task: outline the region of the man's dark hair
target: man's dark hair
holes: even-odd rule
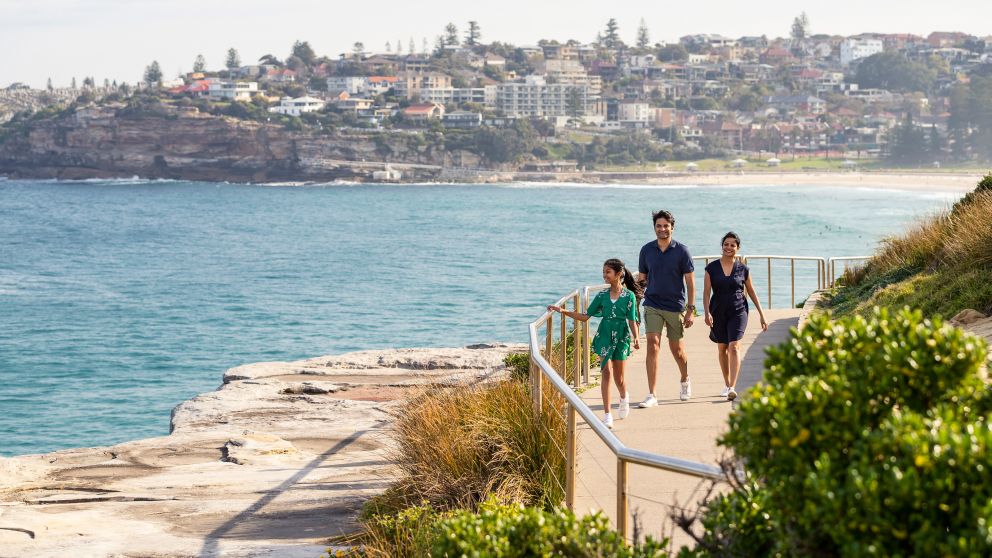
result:
[[[656,225],[657,219],[663,218],[667,220],[671,225],[674,229],[675,223],[675,219],[673,215],[669,212],[665,210],[660,210],[652,214],[652,223]]]

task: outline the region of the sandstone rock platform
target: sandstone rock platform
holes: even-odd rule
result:
[[[330,538],[355,531],[355,516],[365,499],[385,489],[397,475],[391,464],[389,427],[407,397],[430,386],[485,382],[504,376],[503,357],[510,352],[527,350],[523,345],[492,344],[452,349],[405,349],[359,352],[292,362],[256,363],[227,370],[222,387],[178,405],[172,413],[172,431],[169,435],[98,448],[81,448],[10,458],[0,458],[0,557],[43,556],[116,556],[137,557],[224,556],[245,557],[268,556],[317,558],[327,547]]]

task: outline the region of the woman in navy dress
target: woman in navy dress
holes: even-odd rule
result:
[[[735,389],[740,369],[741,357],[739,345],[747,325],[749,309],[745,294],[752,300],[760,316],[762,330],[767,331],[767,323],[751,280],[748,267],[737,260],[737,254],[740,248],[740,238],[735,232],[728,232],[722,239],[722,258],[709,263],[705,269],[703,300],[709,299],[708,304],[704,304],[705,322],[711,329],[709,338],[717,344],[719,360],[726,386],[720,395],[732,401],[738,396]]]

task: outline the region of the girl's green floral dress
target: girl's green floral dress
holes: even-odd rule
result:
[[[632,336],[627,320],[638,321],[636,296],[630,291],[624,288],[615,303],[611,301],[609,290],[602,291],[595,296],[589,306],[586,313],[591,316],[602,318],[592,343],[592,349],[602,360],[626,360],[631,353],[631,346]]]

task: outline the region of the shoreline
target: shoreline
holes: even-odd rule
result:
[[[976,172],[918,172],[893,170],[873,171],[794,171],[678,172],[594,171],[559,173],[544,173],[481,171],[455,179],[438,181],[336,181],[330,182],[308,181],[285,181],[251,182],[219,181],[226,184],[277,187],[349,186],[366,185],[470,185],[474,184],[503,185],[521,184],[539,186],[613,186],[617,185],[685,187],[784,186],[864,187],[908,191],[935,190],[964,193],[972,191],[984,175]],[[53,178],[14,178],[0,175],[0,182],[7,180],[30,181],[54,181],[70,183],[88,183],[105,181],[162,183],[181,182],[203,182],[197,179],[172,179],[112,176],[101,178],[69,179]]]
[[[391,461],[394,443],[388,429],[408,398],[432,386],[478,384],[504,378],[504,355],[526,350],[526,346],[495,343],[456,348],[435,348],[362,351],[289,362],[262,362],[234,367],[224,373],[222,386],[180,403],[171,413],[170,434],[102,447],[86,447],[0,458],[0,556],[156,556],[162,558],[205,556],[314,558],[324,552],[333,537],[353,532],[363,502],[387,488],[399,473]]]

